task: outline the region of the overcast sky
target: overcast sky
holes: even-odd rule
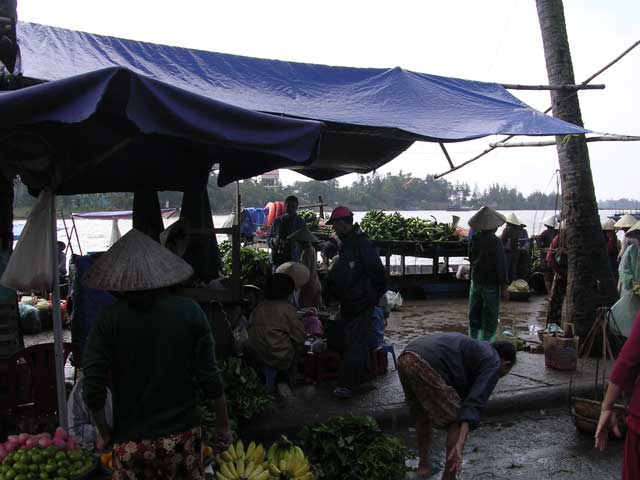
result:
[[[20,20],[164,44],[274,59],[358,67],[401,67],[414,71],[501,83],[548,84],[536,9],[534,0],[386,1],[326,0],[322,2],[289,1],[137,0],[18,0],[18,15]],[[580,82],[605,65],[640,37],[640,0],[563,0],[576,81]],[[640,136],[640,88],[640,46],[593,82],[606,84],[606,90],[582,91],[580,101],[585,127],[597,131]],[[494,181],[517,187],[524,192],[551,190],[550,180],[558,166],[555,147],[498,149],[476,162],[446,177],[451,181],[465,181],[482,189]],[[606,142],[589,146],[596,193],[599,199],[626,197],[640,198],[640,142]],[[410,172],[418,176],[439,173],[447,169],[447,163],[437,144],[416,143],[410,150],[382,168],[379,172]],[[482,151],[494,137],[452,145],[449,149],[455,162],[459,163]],[[550,105],[549,92],[511,92],[536,109],[543,110]],[[287,182],[306,178],[286,170],[282,179]],[[344,185],[354,178],[349,176],[340,180]]]

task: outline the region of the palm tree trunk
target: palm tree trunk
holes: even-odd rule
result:
[[[568,252],[567,315],[564,321],[574,323],[578,335],[585,337],[594,321],[597,306],[612,305],[616,297],[614,278],[607,259],[605,240],[601,227],[595,195],[587,144],[583,136],[556,137],[563,194],[563,215],[566,221],[566,247]],[[573,69],[567,35],[562,0],[536,0],[538,14],[542,35],[549,84],[575,84]],[[556,90],[551,92],[554,117],[582,126],[582,121],[578,95],[570,91]]]

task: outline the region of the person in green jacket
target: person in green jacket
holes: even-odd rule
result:
[[[624,337],[628,337],[633,327],[634,322],[640,310],[640,294],[636,293],[640,287],[633,287],[640,284],[640,221],[638,221],[632,227],[628,229],[625,236],[628,242],[628,246],[625,251],[620,262],[619,269],[619,281],[621,289],[621,298],[610,308],[616,325],[620,332]]]
[[[471,266],[471,283],[469,297],[469,336],[477,340],[495,341],[497,334],[501,288],[507,283],[506,259],[502,243],[495,233],[498,227],[504,224],[506,220],[503,215],[488,207],[484,206],[470,218],[469,224],[475,233],[471,240],[469,248],[469,258]]]
[[[165,289],[192,277],[193,271],[190,265],[135,228],[125,235],[94,263],[83,279],[84,286],[113,292],[119,299],[105,310],[91,331],[83,356],[84,388],[83,397],[95,420],[100,438],[99,446],[113,446],[113,479],[203,479],[201,421],[197,400],[198,393],[203,392],[214,405],[217,425],[216,450],[226,449],[232,439],[221,375],[216,363],[213,337],[205,314],[198,304],[187,298],[172,295]],[[114,429],[109,428],[105,420],[104,411],[109,373],[112,378]]]

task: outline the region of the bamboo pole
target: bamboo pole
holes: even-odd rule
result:
[[[640,44],[640,39],[626,49],[609,63],[586,79],[579,85],[586,85],[594,79],[614,65]],[[435,175],[433,179],[438,179],[463,167],[481,158],[498,147],[492,147],[490,146],[474,157],[446,171]],[[507,142],[516,136],[514,135],[509,135],[500,143]],[[552,107],[550,105],[543,113],[545,114],[551,111]],[[577,89],[573,94],[574,95],[578,93]]]
[[[606,85],[602,84],[584,85],[585,84],[573,85],[533,85],[511,84],[499,84],[506,89],[517,90],[581,90],[604,89]]]
[[[54,338],[54,350],[56,381],[57,408],[58,412],[59,425],[66,430],[68,430],[68,416],[66,400],[66,394],[64,370],[64,355],[60,300],[60,288],[58,272],[57,222],[56,215],[56,196],[52,191],[52,213],[51,218],[52,240],[50,245],[52,261],[52,318]]]
[[[489,144],[492,148],[502,148],[527,147],[556,146],[556,140],[548,140],[546,141],[527,142],[507,143],[505,141],[497,142],[493,142]],[[609,135],[609,136],[588,137],[584,139],[587,143],[596,142],[619,141],[621,142],[636,141],[640,141],[640,136]]]

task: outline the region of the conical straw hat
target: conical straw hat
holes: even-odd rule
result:
[[[633,226],[638,220],[633,215],[626,213],[628,214],[623,215],[616,223],[615,221],[615,228],[629,228]]]
[[[309,281],[310,275],[309,269],[303,264],[299,262],[285,262],[276,268],[276,273],[286,274],[292,278],[297,289],[303,286]]]
[[[640,237],[640,221],[636,221],[636,223],[627,231],[625,235],[631,237]]]
[[[289,235],[287,240],[295,240],[299,242],[319,243],[318,238],[309,230],[307,226],[305,226]]]
[[[505,223],[506,219],[503,215],[491,208],[486,206],[484,206],[469,219],[468,223],[471,228],[475,230],[492,230],[496,229]]]
[[[543,221],[544,225],[555,229],[556,228],[558,227],[558,223],[557,219],[555,215],[553,215],[546,217]]]
[[[190,265],[167,249],[140,231],[133,229],[125,235],[97,260],[84,276],[83,282],[86,287],[109,291],[140,291],[157,289],[177,284],[187,279],[193,275],[193,270]]]
[[[615,224],[614,220],[610,219],[609,219],[604,222],[602,222],[602,230],[605,231],[611,231],[615,230]]]
[[[522,224],[513,212],[506,217],[506,223],[514,225],[519,226]]]

